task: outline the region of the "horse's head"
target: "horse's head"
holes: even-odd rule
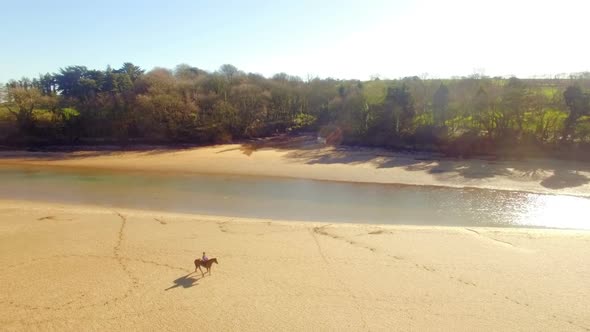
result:
[[[216,258],[212,258],[211,261],[217,264],[218,264],[218,262]]]

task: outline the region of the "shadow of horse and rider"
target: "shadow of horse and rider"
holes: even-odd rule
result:
[[[189,288],[198,285],[197,281],[203,278],[207,272],[211,276],[211,268],[213,263],[218,264],[217,258],[212,258],[205,261],[201,259],[197,259],[194,261],[195,267],[194,271],[183,276],[173,281],[174,285],[164,290],[167,291],[178,287]],[[194,276],[198,269],[201,273],[201,277]],[[202,267],[204,267],[207,271],[203,272]]]

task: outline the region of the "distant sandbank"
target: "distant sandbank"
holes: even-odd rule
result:
[[[257,143],[234,144],[178,149],[146,149],[139,151],[124,151],[110,150],[63,152],[40,152],[8,151],[0,152],[0,164],[21,166],[32,165],[142,171],[195,173],[206,173],[290,177],[324,180],[377,183],[393,183],[413,185],[426,185],[524,191],[539,193],[576,195],[590,197],[590,163],[553,160],[498,161],[477,159],[452,159],[423,154],[407,154],[378,149],[325,146],[304,138],[281,141],[270,140]]]

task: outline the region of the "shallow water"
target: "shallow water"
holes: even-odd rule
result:
[[[549,195],[507,191],[420,186],[347,183],[309,180],[259,177],[210,175],[176,175],[35,167],[20,168],[0,166],[0,198],[98,205],[108,207],[119,207],[230,216],[337,222],[459,226],[515,226],[590,229],[590,199],[571,196]]]

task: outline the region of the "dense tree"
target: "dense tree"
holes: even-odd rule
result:
[[[511,77],[503,90],[501,110],[501,121],[498,125],[500,133],[506,133],[507,130],[514,129],[519,135],[523,132],[524,116],[528,108],[528,94],[526,86],[519,78]]]
[[[386,109],[388,114],[387,119],[391,119],[391,122],[395,135],[399,135],[402,129],[410,127],[410,122],[415,115],[414,102],[406,84],[404,84],[400,87],[389,87],[387,94],[385,104]]]
[[[220,67],[219,72],[226,78],[227,82],[231,84],[239,73],[239,70],[234,66],[230,64],[225,64]]]
[[[40,90],[43,95],[52,95],[56,94],[57,90],[57,86],[56,81],[53,75],[52,75],[48,73],[39,76],[38,82],[36,87]]]
[[[569,113],[565,122],[564,131],[564,139],[567,139],[571,137],[575,123],[576,123],[581,116],[590,114],[590,94],[583,92],[579,86],[573,85],[575,86],[569,86],[564,93],[564,99],[567,106],[569,110]]]
[[[120,73],[124,74],[128,77],[131,82],[134,82],[142,76],[144,72],[144,70],[137,66],[129,62],[127,62],[123,64],[123,66],[117,71]]]
[[[490,99],[488,94],[484,88],[480,86],[473,100],[473,118],[476,124],[481,128],[485,129],[489,134],[492,127],[493,123],[490,114]]]
[[[87,76],[88,70],[86,66],[70,66],[62,69],[61,68],[59,73],[55,75],[55,81],[61,94],[66,97],[71,97],[81,99],[86,95],[86,90],[88,86],[96,85],[95,82],[91,82]]]
[[[7,103],[4,104],[5,108],[14,116],[17,125],[19,129],[25,132],[33,126],[33,112],[35,108],[41,106],[42,94],[37,88],[29,87],[27,88],[18,86],[16,87],[10,87],[7,92]]]
[[[439,87],[436,91],[433,97],[433,101],[432,103],[433,107],[434,119],[434,123],[438,126],[443,126],[448,117],[449,105],[449,90],[447,86],[441,83]]]
[[[410,146],[486,153],[494,151],[489,147],[512,149],[518,145],[551,149],[564,146],[564,138],[570,149],[590,141],[590,78],[584,74],[563,78],[542,80],[490,78],[480,74],[470,77],[431,81],[425,75],[394,80],[376,79],[368,81],[324,79],[310,77],[306,80],[282,72],[269,78],[258,74],[244,73],[234,66],[228,64],[211,73],[186,64],[179,65],[173,70],[156,68],[148,72],[131,63],[124,63],[121,67],[96,70],[81,66],[68,66],[53,74],[43,74],[33,79],[25,78],[10,81],[4,86],[0,101],[1,121],[11,121],[21,137],[34,137],[35,141],[60,142],[128,141],[163,142],[225,142],[233,139],[258,137],[293,131],[314,131],[320,133],[338,133],[338,142],[400,148]]]

